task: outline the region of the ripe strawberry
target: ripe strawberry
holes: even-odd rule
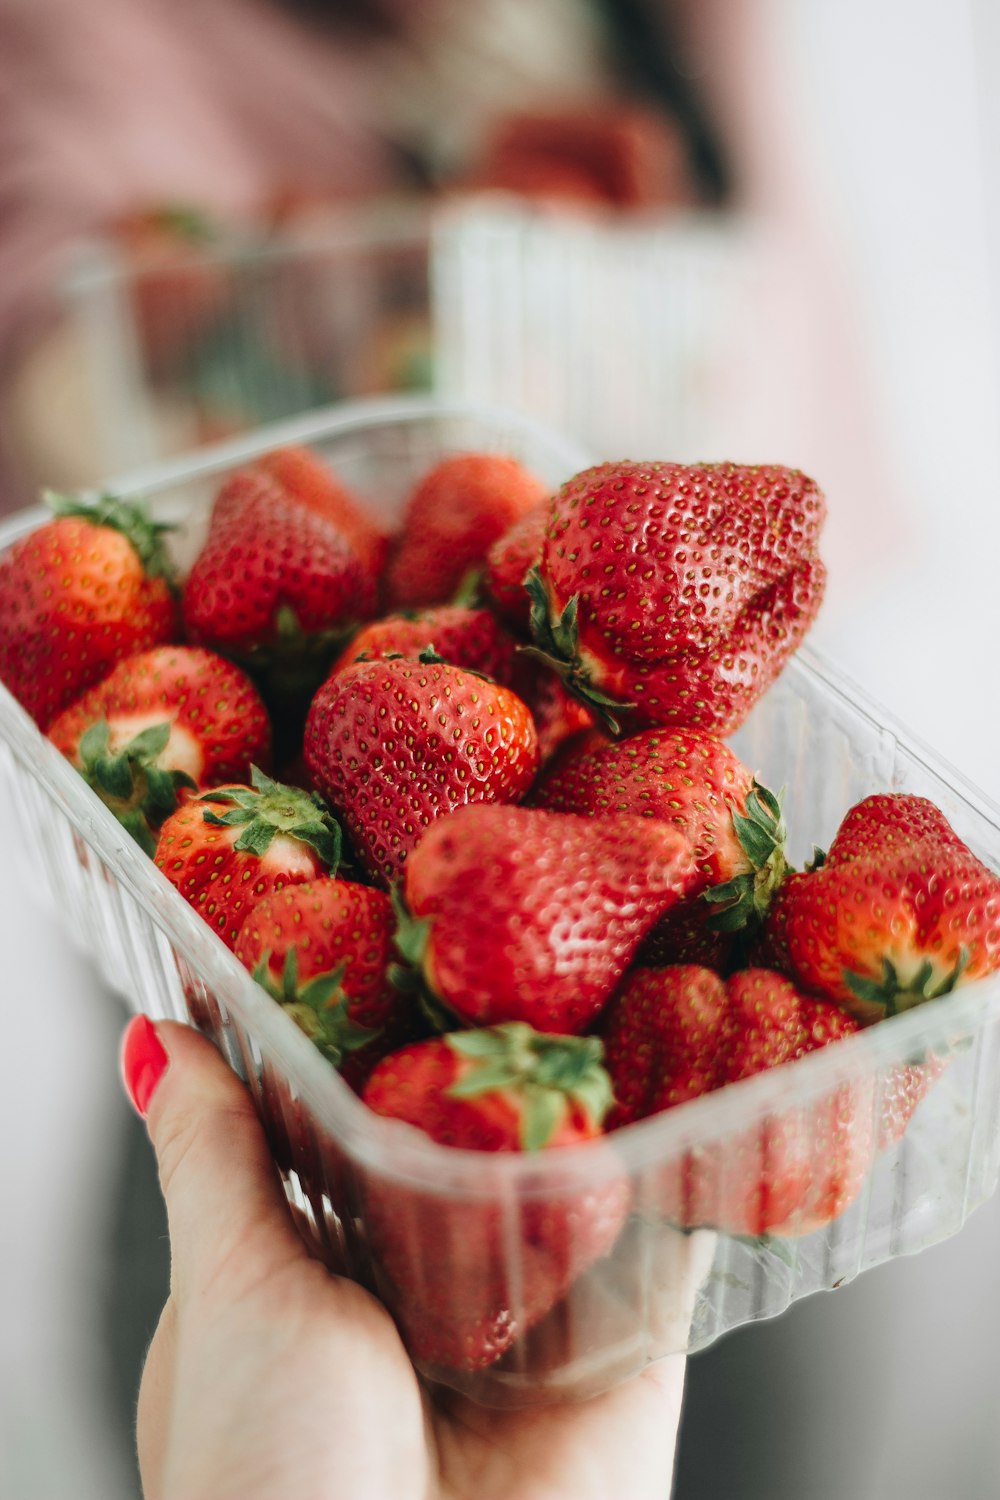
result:
[[[463,1369],[481,1368],[494,1362],[516,1338],[545,1314],[587,1267],[610,1250],[623,1224],[628,1204],[628,1184],[610,1158],[596,1158],[587,1188],[500,1200],[488,1192],[476,1203],[455,1195],[448,1188],[418,1187],[370,1172],[365,1183],[365,1218],[371,1247],[380,1271],[379,1289],[398,1319],[412,1356],[418,1361]],[[553,1150],[598,1139],[610,1096],[598,1039],[541,1036],[518,1024],[488,1030],[460,1032],[409,1047],[378,1064],[364,1089],[363,1099],[376,1113],[414,1125],[440,1144],[489,1153]]]
[[[639,961],[654,967],[665,963],[696,962],[718,967],[725,962],[734,933],[751,934],[760,925],[774,892],[785,876],[784,825],[777,799],[761,785],[726,744],[710,735],[694,729],[648,730],[568,760],[544,776],[531,797],[535,806],[594,817],[628,813],[666,821],[677,827],[692,846],[699,877],[687,896],[667,913],[651,934]]]
[[[178,622],[171,569],[163,543],[166,527],[151,520],[142,506],[106,497],[92,505],[56,496],[48,497],[56,517],[15,542],[0,560],[0,678],[44,731],[58,714],[123,657],[175,638]]]
[[[368,874],[388,883],[397,878],[408,855],[434,820],[469,802],[516,801],[528,791],[538,767],[537,738],[528,708],[511,691],[454,667],[431,660],[390,659],[357,663],[331,676],[315,696],[307,719],[304,748],[307,767],[316,789],[339,811]]]
[[[362,628],[334,665],[333,674],[358,660],[382,659],[397,654],[412,660],[429,650],[451,665],[482,674],[506,686],[511,686],[515,673],[515,643],[489,610],[453,605],[445,605],[408,614],[387,615]]]
[[[363,505],[322,459],[309,449],[299,446],[287,446],[268,453],[256,461],[254,467],[271,477],[295,500],[317,514],[331,521],[349,542],[370,574],[377,579],[384,567],[388,550],[388,538],[365,511]]]
[[[206,541],[183,587],[182,606],[188,638],[239,659],[250,671],[272,673],[278,685],[291,694],[300,682],[314,688],[348,632],[375,612],[375,580],[341,530],[328,519],[290,497],[274,479],[259,470],[243,470],[229,477],[217,496]]]
[[[595,107],[591,100],[586,107],[512,113],[499,121],[469,186],[513,192],[532,197],[571,199],[586,204],[596,203],[624,209],[681,204],[690,198],[685,141],[675,120],[660,110],[636,105],[607,104]]]
[[[875,1020],[933,998],[1000,968],[1000,877],[974,857],[932,802],[903,794],[882,794],[865,799],[849,811],[821,867],[793,882],[777,904],[771,922],[798,983],[842,1005],[863,1021]]]
[[[133,316],[146,369],[158,378],[176,376],[190,359],[193,351],[225,313],[233,291],[224,261],[216,255],[221,229],[203,210],[191,206],[167,204],[138,211],[117,221],[112,227],[114,241],[127,266]]]
[[[251,905],[287,885],[314,880],[327,873],[336,873],[340,855],[340,828],[317,798],[271,780],[255,767],[251,786],[218,787],[181,806],[162,826],[155,852],[155,864],[232,949]]]
[[[683,894],[695,874],[690,844],[681,833],[658,821],[626,816],[595,820],[516,807],[481,806],[464,810],[430,828],[408,859],[405,873],[405,916],[398,941],[405,958],[422,974],[432,994],[465,1022],[480,1025],[523,1020],[542,1032],[577,1033],[589,1026],[622,976],[643,937],[660,915]]]
[[[691,726],[722,736],[737,727],[801,641],[820,606],[826,574],[816,550],[826,502],[813,480],[781,466],[646,464],[621,462],[598,465],[569,480],[555,497],[541,565],[528,581],[533,600],[532,627],[537,649],[561,671],[569,687],[613,724]]]
[[[247,781],[254,763],[266,768],[270,755],[271,730],[267,712],[253,684],[239,668],[212,652],[194,647],[160,646],[124,659],[57,718],[49,728],[49,738],[76,767],[147,853],[155,851],[155,831],[174,810],[186,789],[204,790],[230,780]]]
[[[858,1024],[835,1005],[800,994],[784,977],[762,969],[747,969],[725,980],[704,967],[681,965],[659,970],[634,970],[606,1011],[601,1026],[616,1102],[608,1121],[609,1129],[621,1127],[800,1057],[857,1032]],[[805,1233],[841,1213],[856,1196],[873,1157],[871,1081],[842,1085],[806,1108],[765,1116],[752,1128],[694,1148],[662,1169],[656,1183],[656,1206],[663,1215],[683,1227],[712,1225],[734,1234]]]
[[[387,573],[387,595],[394,609],[442,603],[452,598],[469,571],[481,567],[492,543],[526,512],[539,504],[548,493],[542,482],[511,457],[482,453],[460,453],[445,458],[420,480],[408,500],[399,537]]]
[[[550,497],[546,497],[545,501],[528,511],[495,541],[488,551],[483,581],[487,591],[503,618],[523,635],[530,635],[531,599],[524,582],[528,574],[538,564],[542,555],[551,507]]]
[[[393,938],[396,923],[391,901],[386,893],[340,879],[324,878],[284,887],[255,903],[246,914],[235,943],[236,956],[264,988],[289,1011],[295,1021],[357,1091],[381,1057],[415,1039],[422,1032],[411,1013],[415,1006],[389,981],[388,970],[395,957]]]

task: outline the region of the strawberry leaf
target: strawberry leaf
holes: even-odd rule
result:
[[[524,1022],[510,1022],[477,1031],[457,1031],[446,1038],[453,1050],[473,1064],[447,1091],[451,1096],[470,1099],[487,1092],[511,1092],[521,1103],[520,1143],[523,1150],[535,1151],[549,1144],[570,1102],[582,1109],[599,1126],[613,1100],[610,1077],[602,1065],[603,1045],[597,1037],[560,1036],[537,1032]]]
[[[635,707],[634,703],[620,701],[603,692],[593,681],[579,651],[578,626],[579,595],[573,595],[567,602],[558,618],[552,619],[550,601],[540,570],[536,564],[525,576],[524,585],[531,601],[530,624],[534,644],[517,648],[526,656],[541,661],[561,678],[566,688],[597,716],[616,738],[622,733],[618,715]]]
[[[209,807],[203,812],[204,822],[221,827],[243,827],[244,831],[234,843],[234,848],[263,858],[277,834],[292,838],[311,847],[331,874],[335,874],[340,863],[342,848],[342,833],[339,825],[319,796],[275,781],[255,766],[251,768],[252,786],[229,786],[212,789],[202,795],[201,800],[212,803],[231,801],[234,805],[221,815]]]

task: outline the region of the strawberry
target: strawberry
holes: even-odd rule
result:
[[[278,1000],[356,1091],[381,1057],[416,1038],[421,1030],[409,1013],[415,1008],[387,978],[394,954],[395,915],[386,893],[340,879],[322,878],[284,887],[257,901],[246,914],[235,943],[235,955],[274,999]]]
[[[106,496],[92,505],[52,495],[46,497],[56,517],[14,542],[0,561],[0,678],[42,729],[46,731],[55,717],[123,657],[175,638],[178,622],[171,568],[162,540],[168,527],[152,521],[143,507]]]
[[[317,798],[274,781],[254,767],[251,786],[234,785],[213,789],[182,805],[161,827],[154,857],[157,867],[232,949],[251,905],[285,886],[315,879],[329,872],[335,873],[340,859],[340,828]]]
[[[201,208],[182,204],[166,204],[145,209],[119,219],[110,229],[126,267],[134,320],[145,365],[155,378],[177,378],[198,344],[216,326],[231,300],[232,288],[225,262],[217,253],[221,229]]]
[[[256,460],[254,467],[274,480],[296,501],[315,513],[331,521],[342,533],[359,557],[368,573],[377,578],[384,567],[388,550],[388,539],[366,512],[363,505],[320,457],[309,449],[299,446],[287,446],[273,451]]]
[[[362,628],[334,665],[333,674],[358,660],[380,659],[395,655],[417,660],[428,649],[451,665],[479,673],[507,686],[511,686],[515,673],[515,643],[489,610],[455,605],[444,605],[412,613],[385,616]]]
[[[439,604],[452,598],[470,571],[482,567],[491,544],[524,514],[548,496],[546,486],[514,458],[486,453],[459,453],[445,458],[420,480],[408,499],[400,533],[387,572],[387,595],[394,609]]]
[[[204,790],[228,781],[249,779],[252,764],[268,765],[271,735],[268,714],[252,683],[238,667],[213,653],[196,647],[160,646],[121,660],[101,682],[89,689],[51,724],[48,737],[75,766],[149,855],[154,852],[156,829],[175,809],[185,789]]]
[[[619,462],[588,469],[567,482],[555,497],[541,564],[529,578],[535,648],[563,674],[568,686],[606,718],[612,728],[670,725],[695,727],[722,736],[736,728],[799,644],[819,609],[826,574],[816,550],[826,502],[813,480],[782,466],[700,465]]]
[[[802,995],[782,976],[762,969],[747,969],[724,980],[704,966],[680,965],[660,970],[635,969],[607,1009],[601,1025],[616,1103],[607,1123],[616,1129],[801,1057],[857,1032],[858,1024],[834,1004]],[[763,1116],[758,1126],[695,1148],[661,1168],[656,1187],[656,1207],[683,1228],[709,1224],[735,1234],[804,1233],[840,1214],[856,1196],[873,1157],[871,1083],[864,1079],[839,1087],[803,1109]]]
[[[1000,877],[976,858],[930,801],[905,794],[882,794],[864,799],[847,813],[822,866],[792,882],[777,903],[769,924],[797,982],[847,1008],[862,1021],[875,1020],[937,997],[1000,968]]]
[[[369,1240],[379,1271],[379,1290],[399,1320],[412,1357],[421,1362],[473,1370],[493,1363],[523,1331],[539,1320],[587,1267],[610,1250],[622,1226],[628,1206],[628,1182],[609,1159],[596,1160],[588,1187],[499,1199],[489,1192],[476,1204],[440,1188],[412,1186],[400,1178],[366,1175],[364,1208]],[[597,1140],[610,1095],[598,1039],[537,1035],[528,1026],[515,1024],[487,1030],[454,1033],[406,1048],[378,1064],[365,1087],[362,1098],[377,1114],[408,1123],[440,1144],[484,1153],[541,1152]]]
[[[498,611],[507,622],[525,636],[530,634],[531,599],[525,584],[528,573],[540,563],[552,504],[548,495],[544,502],[528,511],[494,542],[487,553],[483,582]]]
[[[391,659],[356,663],[333,675],[315,696],[307,719],[304,750],[308,771],[317,790],[339,811],[370,876],[391,883],[425,831],[436,819],[470,802],[514,801],[526,794],[537,770],[537,738],[528,708],[510,690],[433,659]]]
[[[651,935],[639,961],[654,967],[664,963],[695,962],[721,966],[726,961],[734,932],[749,936],[760,926],[774,891],[785,877],[784,825],[777,799],[759,783],[726,744],[703,731],[689,729],[649,730],[569,759],[544,776],[531,797],[535,806],[594,817],[628,813],[671,822],[692,845],[699,877],[686,897],[669,911]]]
[[[468,807],[430,828],[408,859],[405,872],[405,913],[398,940],[403,955],[422,975],[433,996],[463,1020],[479,1026],[521,1020],[544,1032],[578,1033],[590,1025],[620,979],[645,934],[666,909],[682,895],[695,874],[690,844],[682,834],[662,822],[626,816],[595,820],[510,806]]]
[[[681,204],[690,198],[685,142],[675,120],[660,110],[634,104],[607,103],[595,106],[592,100],[583,108],[565,107],[539,112],[516,112],[501,118],[494,130],[483,157],[466,186],[512,192],[531,197],[567,199],[625,209]]]
[[[236,658],[252,672],[270,675],[282,695],[315,688],[347,634],[375,611],[375,580],[341,530],[322,514],[290,497],[276,481],[262,471],[244,469],[229,477],[216,497],[207,538],[183,587],[182,606],[188,638]]]

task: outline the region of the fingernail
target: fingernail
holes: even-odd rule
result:
[[[168,1063],[167,1054],[158,1036],[154,1025],[147,1016],[139,1014],[130,1021],[123,1035],[121,1047],[121,1072],[125,1088],[130,1100],[140,1117],[145,1118],[151,1099]]]

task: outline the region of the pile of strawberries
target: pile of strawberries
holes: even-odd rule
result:
[[[943,994],[1000,966],[1000,878],[973,855],[928,800],[884,792],[848,810],[827,854],[799,872],[789,867],[781,805],[725,743],[798,646],[823,598],[822,495],[810,478],[779,466],[606,463],[572,477],[554,496],[514,458],[467,452],[443,458],[412,490],[398,535],[383,536],[342,482],[309,450],[276,451],[224,480],[201,553],[182,582],[172,576],[163,529],[132,504],[69,504],[0,559],[0,677],[177,888],[376,1113],[406,1121],[440,1143],[474,1150],[535,1152],[595,1139],[855,1034],[863,1025]],[[394,1183],[370,1188],[366,1221],[412,1350],[432,1363],[476,1369],[499,1359],[617,1239],[630,1208],[627,1181],[614,1173],[588,1195],[522,1206],[525,1256],[515,1308],[495,1205],[451,1213]],[[772,1114],[723,1146],[687,1151],[644,1185],[643,1213],[743,1235],[802,1235],[841,1213],[856,1195],[877,1151],[896,1141],[947,1059],[926,1055],[876,1078],[843,1083],[809,1110]]]

